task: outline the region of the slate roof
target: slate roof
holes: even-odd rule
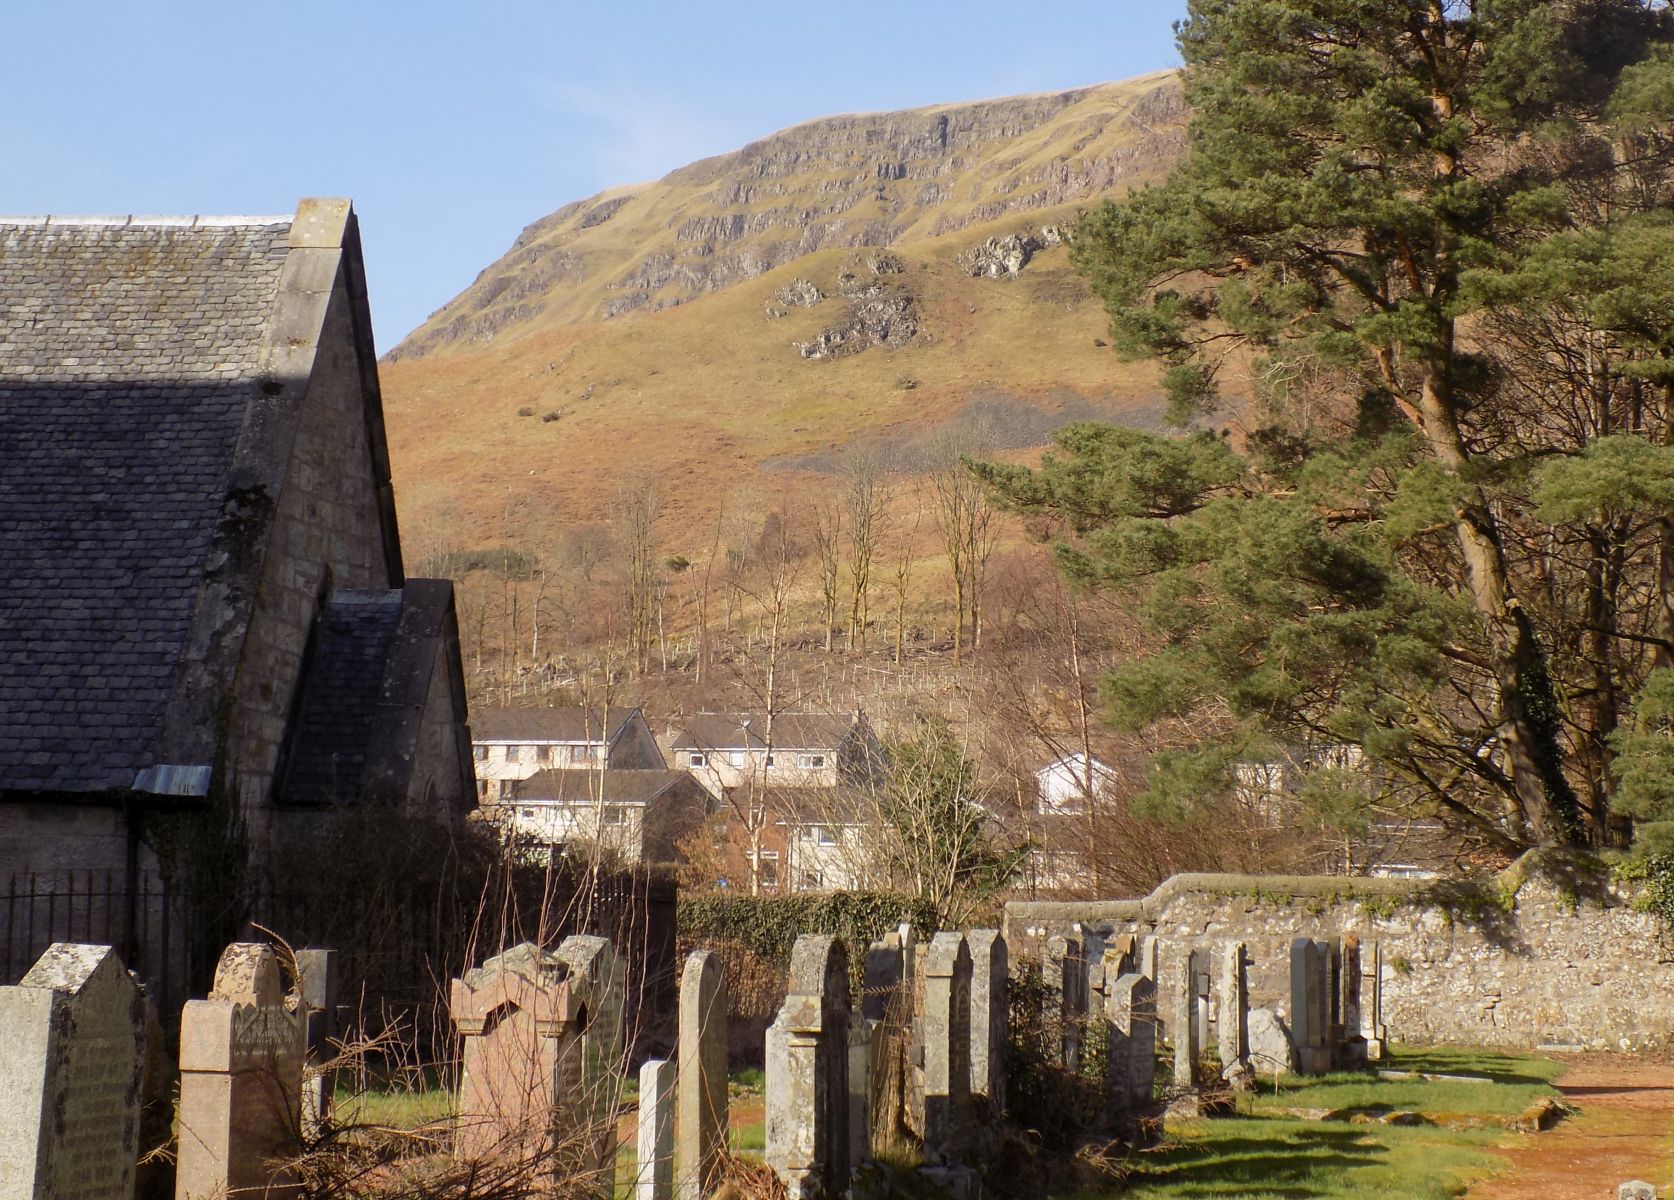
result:
[[[688,719],[672,743],[675,750],[765,749],[766,715],[758,713],[698,713]],[[773,719],[773,743],[776,750],[833,750],[841,744],[856,724],[855,714],[779,713]]]
[[[589,709],[578,706],[542,708],[475,708],[472,712],[473,737],[476,742],[539,742],[598,743],[605,726],[605,714],[596,708]],[[608,741],[614,742],[631,720],[641,712],[638,708],[617,707],[608,710],[609,722]]]
[[[646,804],[677,786],[693,783],[689,773],[680,771],[637,769],[615,769],[600,771],[581,769],[546,769],[512,785],[513,802],[555,802],[567,804],[593,803],[601,793],[606,803],[631,804]]]
[[[387,662],[403,610],[403,592],[399,589],[386,591],[335,591],[321,614],[309,663],[291,760],[285,771],[285,794],[291,802],[346,803],[358,798],[374,727]]]
[[[284,262],[290,217],[215,219],[0,219],[0,790],[87,792],[128,788],[158,735],[183,649],[210,538],[222,505],[235,441],[254,390],[258,356]]]

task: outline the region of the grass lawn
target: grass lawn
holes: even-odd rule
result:
[[[1550,1082],[1562,1068],[1547,1059],[1482,1051],[1439,1049],[1399,1051],[1378,1066],[1388,1069],[1489,1077],[1494,1083],[1406,1080],[1386,1081],[1359,1074],[1334,1074],[1308,1079],[1289,1077],[1275,1091],[1269,1078],[1256,1096],[1241,1098],[1237,1117],[1183,1123],[1173,1128],[1162,1146],[1135,1156],[1135,1172],[1123,1190],[1082,1192],[1082,1200],[1118,1195],[1133,1200],[1216,1197],[1243,1200],[1332,1200],[1352,1197],[1421,1200],[1458,1196],[1472,1180],[1491,1174],[1500,1160],[1493,1151],[1512,1136],[1504,1124],[1542,1097],[1557,1095]],[[1437,1124],[1384,1125],[1375,1118],[1389,1112],[1416,1112]],[[1295,1114],[1300,1108],[1363,1114],[1359,1119],[1315,1119]]]

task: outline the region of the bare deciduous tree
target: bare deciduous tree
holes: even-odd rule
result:
[[[880,451],[873,447],[858,445],[851,448],[845,456],[842,468],[844,509],[848,520],[849,568],[849,611],[846,642],[849,652],[865,648],[865,631],[868,620],[869,594],[872,566],[886,529],[892,490],[889,464]]]
[[[648,669],[657,620],[657,587],[658,565],[655,527],[661,504],[661,485],[655,478],[647,477],[624,485],[618,493],[614,515],[627,562],[626,590],[629,621],[628,635],[634,670],[641,675]]]

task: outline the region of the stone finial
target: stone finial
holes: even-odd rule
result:
[[[109,946],[53,943],[16,986],[0,987],[0,1164],[0,1200],[57,1200],[85,1196],[106,1200],[130,1200],[134,1193],[141,1120],[141,1080],[145,1057],[145,1007],[141,991]]]
[[[680,1200],[703,1200],[719,1189],[725,1154],[728,1117],[727,1068],[727,997],[720,959],[708,950],[696,950],[687,957],[680,982],[678,1043],[678,1155],[681,1166],[679,1186]]]

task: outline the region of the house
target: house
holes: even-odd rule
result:
[[[773,824],[782,831],[783,863],[783,891],[799,893],[857,889],[870,885],[875,865],[873,835],[877,826],[875,797],[869,789],[848,784],[829,788],[777,788],[768,790],[763,801]]]
[[[0,218],[0,868],[72,890],[97,877],[108,892],[31,931],[37,946],[4,945],[8,962],[27,961],[54,938],[113,941],[131,966],[149,970],[141,879],[189,879],[229,865],[206,855],[239,856],[231,877],[256,879],[275,848],[318,831],[344,810],[379,802],[412,820],[456,821],[475,804],[453,591],[448,581],[407,579],[403,569],[357,220],[347,200],[302,200],[294,214],[270,217]],[[193,821],[200,830],[234,829],[219,840],[178,836]]]
[[[1080,751],[1059,756],[1036,770],[1035,777],[1038,795],[1038,812],[1043,815],[1083,815],[1089,810],[1089,800],[1105,801],[1114,797],[1118,781],[1115,771],[1107,764]]]
[[[511,794],[511,784],[550,769],[666,770],[667,764],[639,707],[599,708],[568,707],[510,709],[502,708],[482,709],[473,714],[473,754],[479,799],[500,800]]]
[[[698,713],[688,719],[671,741],[673,766],[691,772],[716,798],[724,798],[730,790],[751,786],[759,788],[832,788],[840,784],[865,785],[881,777],[883,758],[882,745],[862,712],[847,714],[803,713]]]
[[[631,863],[671,863],[677,859],[677,841],[702,823],[710,798],[689,773],[669,770],[626,768],[609,770],[543,769],[524,779],[511,782],[505,799],[485,806],[483,815],[495,821],[506,838],[547,852],[586,844],[604,847]]]

